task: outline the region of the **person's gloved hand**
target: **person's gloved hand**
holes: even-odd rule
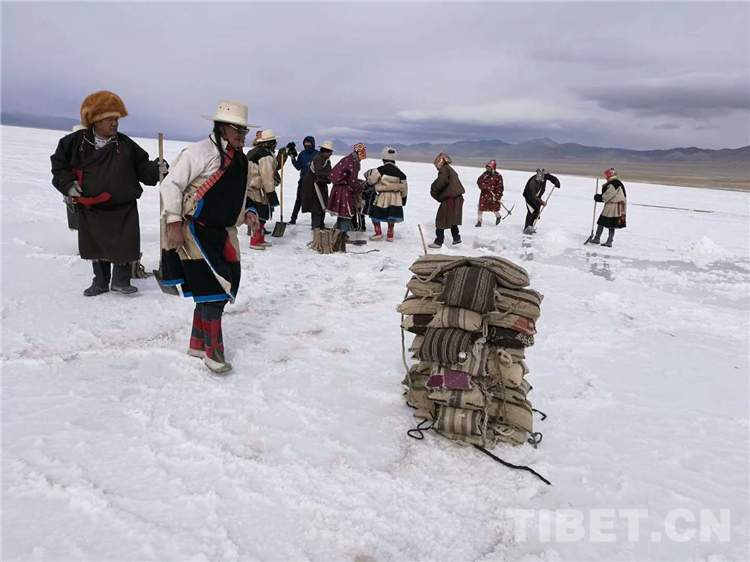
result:
[[[162,160],[161,164],[158,164],[158,170],[159,174],[163,176],[166,176],[168,172],[169,165],[167,161],[166,160]],[[158,163],[158,159],[157,162]]]
[[[82,190],[78,182],[79,181],[74,181],[72,185],[68,190],[68,196],[73,197],[78,197],[82,195]]]
[[[594,195],[594,200],[597,202],[603,202],[603,195],[598,193]]]
[[[540,208],[544,207],[545,205],[546,207],[546,202],[544,201],[540,201],[539,204]]]

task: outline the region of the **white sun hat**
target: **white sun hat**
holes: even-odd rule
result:
[[[334,145],[332,141],[325,141],[320,145],[320,149],[324,149],[329,150],[332,152],[334,151]]]
[[[270,130],[263,130],[259,136],[258,135],[256,139],[258,143],[267,142],[271,141],[276,140],[280,137],[275,134],[274,131],[269,129]]]
[[[245,127],[259,128],[259,125],[248,124],[248,110],[247,106],[238,102],[230,100],[221,100],[213,116],[204,115],[200,116],[205,119],[217,122],[227,123]]]

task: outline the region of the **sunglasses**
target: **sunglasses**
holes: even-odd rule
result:
[[[238,126],[236,126],[232,124],[228,124],[228,126],[235,130],[238,134],[242,136],[246,136],[250,130],[246,127]]]

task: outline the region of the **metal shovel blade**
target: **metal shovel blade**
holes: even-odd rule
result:
[[[179,291],[177,287],[173,285],[165,285],[162,276],[161,271],[157,269],[158,270],[153,270],[153,274],[162,292],[169,295],[178,296],[180,295]]]
[[[283,237],[287,224],[286,222],[278,221],[275,224],[273,231],[271,235],[273,237],[280,238],[278,237]]]

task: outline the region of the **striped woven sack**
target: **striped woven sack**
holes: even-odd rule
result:
[[[418,277],[414,276],[407,284],[406,286],[413,295],[421,297],[430,296],[428,297],[435,296],[441,293],[443,289],[443,283],[436,281],[421,281]]]
[[[432,298],[411,296],[406,298],[397,308],[397,312],[406,315],[415,315],[419,314],[430,315],[434,315],[437,311],[437,305]]]
[[[497,284],[494,276],[487,270],[480,267],[460,267],[450,271],[446,276],[445,288],[440,295],[436,297],[436,301],[451,307],[458,307],[472,310],[483,314],[495,310],[494,297],[494,291]]]
[[[434,411],[435,407],[433,402],[433,406],[429,408],[417,408],[413,413],[413,417],[425,420],[434,420]]]
[[[499,381],[507,387],[509,386],[515,388],[519,387],[522,383],[526,374],[528,374],[528,368],[523,360],[512,363],[508,365],[498,363],[496,370],[491,370],[488,365],[487,371],[493,381]]]
[[[503,407],[502,401],[492,399],[488,413],[491,423],[497,423],[514,427],[519,428],[531,433],[533,429],[533,414],[530,404],[518,404],[513,401],[506,401]]]
[[[471,377],[466,373],[461,371],[457,371],[447,367],[439,365],[435,365],[430,377],[425,384],[428,389],[470,390],[474,387]]]
[[[482,435],[483,421],[483,413],[478,410],[458,409],[440,405],[436,405],[434,429],[440,432],[444,432],[461,435]]]
[[[477,334],[458,329],[447,329],[429,328],[426,333],[424,341],[417,353],[419,360],[452,365],[461,364],[467,361],[471,355],[474,342],[477,338]]]
[[[541,313],[541,304],[544,297],[539,293],[531,289],[510,289],[499,285],[495,290],[495,303],[497,310],[509,312],[534,320],[540,317]]]
[[[517,362],[525,359],[525,349],[523,348],[501,347],[501,349],[511,357],[514,362]]]
[[[495,326],[488,326],[486,338],[488,342],[499,347],[506,348],[522,348],[529,347],[534,345],[534,337],[512,329]]]
[[[429,323],[429,327],[434,328],[457,328],[472,332],[481,332],[483,319],[482,315],[472,310],[456,307],[439,305],[437,313],[431,319]]]
[[[434,317],[433,315],[423,314],[418,314],[414,315],[405,315],[404,319],[401,323],[401,328],[408,332],[412,333],[419,336],[423,336]]]
[[[418,351],[421,346],[423,341],[424,341],[424,336],[422,335],[416,335],[412,341],[408,348],[408,351],[415,353]]]
[[[441,435],[460,444],[467,444],[487,447],[488,446],[494,446],[495,442],[489,440],[483,436],[475,435],[462,435],[440,431],[436,431]]]
[[[426,383],[430,376],[429,374],[423,374],[416,371],[416,365],[411,368],[408,376],[403,379],[402,384],[408,388],[412,388],[418,390],[426,390]]]
[[[420,257],[410,266],[409,270],[417,276],[421,278],[426,278],[438,271],[447,269],[457,263],[465,262],[467,258],[460,256],[452,256],[440,254],[430,254]]]
[[[470,258],[469,262],[471,265],[485,268],[493,274],[499,285],[510,288],[522,288],[527,287],[530,283],[530,279],[527,271],[509,260],[496,256],[486,256],[479,258]]]
[[[418,409],[430,409],[434,408],[435,403],[429,399],[430,390],[422,390],[411,388],[406,392],[406,402],[411,406]]]
[[[497,423],[488,423],[488,434],[492,434],[495,440],[515,445],[521,445],[525,443],[526,437],[526,432],[522,429],[517,428]]]
[[[508,312],[491,312],[484,315],[484,321],[489,325],[507,328],[532,336],[537,333],[534,321],[528,318]]]
[[[483,410],[486,405],[486,399],[484,394],[477,386],[471,390],[434,390],[427,396],[433,401],[439,404],[455,408],[475,410]]]
[[[503,397],[507,401],[513,402],[520,405],[527,404],[530,406],[531,404],[527,399],[528,392],[530,388],[528,383],[520,385],[517,387],[510,387],[501,383],[493,383],[487,388],[487,392],[497,401],[502,401]]]

